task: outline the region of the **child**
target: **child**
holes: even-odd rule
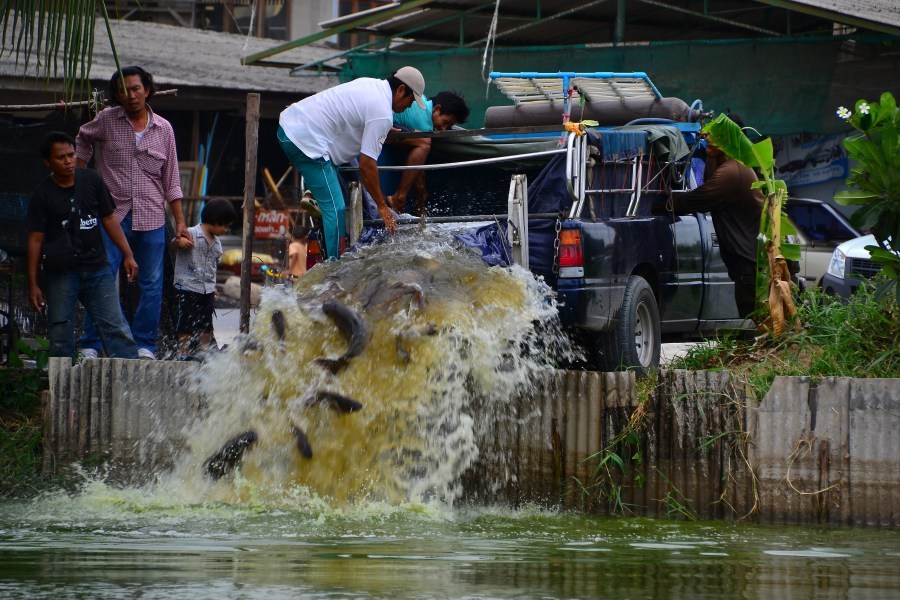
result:
[[[288,250],[288,266],[287,277],[288,281],[292,282],[305,273],[307,269],[307,252],[308,236],[311,229],[311,224],[309,214],[304,210],[299,210],[296,222],[291,234]]]
[[[181,360],[190,360],[190,351],[195,348],[202,350],[208,349],[212,341],[214,302],[217,298],[216,285],[216,272],[218,263],[223,251],[218,236],[222,235],[238,216],[230,201],[222,199],[209,200],[201,212],[201,224],[188,229],[191,238],[178,237],[171,240],[171,248],[175,255],[174,281],[179,313],[177,330]]]

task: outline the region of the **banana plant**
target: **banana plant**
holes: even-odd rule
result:
[[[800,261],[800,248],[798,244],[785,242],[785,237],[796,235],[796,230],[788,219],[782,219],[782,208],[787,196],[787,187],[784,181],[775,178],[775,167],[774,150],[771,139],[767,138],[755,143],[750,140],[741,128],[724,113],[703,127],[702,131],[708,135],[711,142],[726,154],[744,165],[757,171],[761,178],[753,187],[762,190],[765,197],[757,248],[756,294],[757,307],[766,306],[768,315],[762,327],[779,336],[784,330],[786,320],[793,316],[795,309],[790,292],[790,275],[785,260]]]
[[[36,64],[36,77],[45,79],[62,76],[65,100],[72,101],[76,95],[89,89],[89,80],[95,37],[95,27],[98,11],[103,18],[117,70],[121,70],[112,34],[109,17],[104,0],[0,0],[0,33],[3,43],[0,53],[9,52],[14,54],[25,74],[33,60]]]

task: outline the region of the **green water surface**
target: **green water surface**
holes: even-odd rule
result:
[[[355,510],[335,510],[308,502],[285,502],[280,505],[177,505],[162,495],[148,496],[137,490],[120,491],[105,489],[71,497],[61,493],[33,501],[0,503],[0,598],[653,598],[900,598],[900,548],[896,532],[872,530],[601,517],[538,509],[448,508],[437,505],[370,505]]]

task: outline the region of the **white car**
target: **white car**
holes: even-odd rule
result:
[[[864,279],[872,278],[881,270],[881,266],[870,259],[870,252],[865,247],[877,244],[873,235],[867,235],[846,241],[835,248],[826,272],[822,280],[822,287],[827,294],[846,298],[850,297],[856,290]]]
[[[792,197],[785,204],[784,211],[795,227],[801,251],[800,268],[798,275],[806,280],[808,287],[819,285],[830,263],[834,249],[840,244],[862,235],[838,211],[828,204],[818,200]]]

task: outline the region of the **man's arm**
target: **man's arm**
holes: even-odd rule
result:
[[[384,221],[385,226],[389,233],[394,233],[396,230],[396,221],[393,214],[386,204],[380,186],[376,159],[362,153],[359,160],[360,166],[360,171],[362,182],[371,195],[377,206],[379,214]]]
[[[134,281],[138,270],[138,266],[135,261],[130,247],[125,237],[120,225],[113,214],[100,219],[111,241],[113,242],[123,255],[123,263],[128,281]]]
[[[84,169],[93,156],[93,142],[98,139],[103,126],[101,116],[102,110],[94,119],[82,125],[79,129],[76,139],[76,150],[77,166]]]
[[[168,128],[166,159],[163,165],[162,174],[162,187],[175,221],[175,231],[176,237],[185,237],[190,239],[190,235],[187,229],[182,208],[183,191],[180,186],[180,180],[179,167],[175,141],[174,131]]]
[[[45,233],[37,231],[30,231],[27,236],[26,251],[26,267],[29,284],[29,300],[33,308],[40,313],[44,312],[45,305],[38,278],[38,271],[40,260],[41,249]]]
[[[716,168],[714,173],[699,187],[689,192],[681,193],[673,196],[675,212],[680,213],[705,212],[718,210],[730,204],[735,198],[738,192],[735,183],[736,175],[739,183],[739,173],[736,169],[737,163],[731,161]]]
[[[185,238],[191,241],[191,236],[185,222],[182,206],[182,198],[169,202],[169,205],[176,223],[175,228],[176,234],[176,238]]]

